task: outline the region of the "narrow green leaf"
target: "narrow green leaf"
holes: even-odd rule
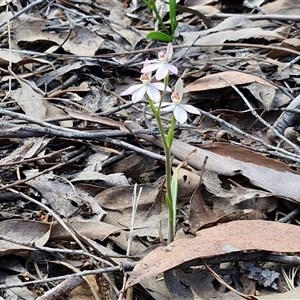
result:
[[[177,205],[178,188],[178,173],[179,169],[176,168],[173,174],[172,179],[171,185],[172,201],[173,201],[172,205],[174,210],[176,211]]]
[[[174,131],[176,124],[176,120],[174,116],[175,115],[173,115],[171,123],[167,136],[167,140],[168,148],[171,149],[172,144],[174,137]]]
[[[169,211],[173,211],[172,208],[172,203],[170,199],[166,193],[165,198],[165,202]]]
[[[169,12],[171,27],[172,34],[174,37],[174,33],[175,31],[177,26],[176,15],[176,0],[169,0]]]
[[[171,35],[169,31],[165,25],[156,6],[155,0],[152,0],[151,3],[152,7],[151,8],[152,11],[155,15],[160,25],[165,33],[165,34],[170,35]]]
[[[151,40],[157,40],[167,42],[172,42],[173,40],[174,39],[170,36],[162,32],[158,31],[153,31],[149,33],[146,37],[146,39]]]
[[[172,203],[172,216],[173,218],[172,220],[173,230],[175,234],[176,228],[176,218],[177,206],[178,188],[178,172],[179,168],[177,167],[174,172],[172,178],[171,185]]]

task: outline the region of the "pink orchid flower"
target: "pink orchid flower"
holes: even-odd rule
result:
[[[173,111],[174,117],[180,124],[185,123],[188,117],[187,112],[200,115],[200,113],[194,106],[185,104],[182,104],[183,90],[183,82],[181,78],[179,78],[175,85],[175,87],[174,91],[171,96],[172,102],[173,103],[166,102],[162,102],[161,106],[164,107],[160,110],[163,111],[169,112]]]
[[[176,74],[178,73],[178,69],[175,65],[169,64],[170,59],[171,60],[173,53],[173,47],[171,43],[169,43],[167,47],[167,51],[162,51],[158,53],[158,60],[153,60],[147,61],[151,64],[149,64],[142,69],[141,72],[145,73],[155,71],[156,69],[156,74],[155,76],[157,80],[161,80],[165,78],[169,73],[177,75]]]
[[[167,90],[165,91],[170,92],[171,92],[171,88],[165,86],[164,84],[159,82],[155,83],[151,83],[152,77],[152,73],[151,71],[149,72],[143,73],[140,77],[141,84],[137,84],[130,87],[128,89],[121,93],[121,96],[128,95],[132,95],[132,99],[133,103],[135,103],[143,99],[146,94],[150,99],[156,103],[160,102],[161,98],[160,90],[161,91]],[[146,61],[145,60],[144,67],[146,67],[149,63],[150,62]]]

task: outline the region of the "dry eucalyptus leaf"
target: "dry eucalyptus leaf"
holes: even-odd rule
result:
[[[51,143],[52,138],[41,137],[39,138],[35,137],[37,138],[28,139],[28,140],[33,142],[32,146],[28,149],[26,151],[24,158],[25,159],[31,158],[37,155],[43,150],[44,150],[49,143],[50,141]]]
[[[85,27],[83,27],[76,25],[73,27],[69,36],[69,31],[65,31],[58,34],[54,32],[48,31],[42,31],[42,29],[47,27],[48,23],[47,21],[41,20],[29,19],[24,22],[24,20],[17,19],[12,22],[15,27],[14,35],[15,33],[15,38],[18,43],[23,42],[34,42],[38,40],[47,42],[47,43],[51,42],[57,45],[53,49],[49,43],[48,52],[54,52],[58,47],[62,47],[67,52],[81,56],[85,55],[88,56],[92,56],[96,54],[96,52],[104,40],[103,38]]]
[[[280,47],[281,47],[298,51],[300,50],[300,43],[299,39],[295,38],[290,38],[292,39],[285,39],[284,42],[283,40],[279,46]],[[272,49],[267,55],[267,57],[275,58],[282,57],[290,56],[291,54],[291,53],[283,49],[282,50],[276,49]]]
[[[22,80],[24,81],[20,81],[21,87],[15,90],[11,91],[10,95],[19,105],[25,113],[25,114],[38,120],[44,120],[54,118],[64,117],[67,115],[62,110],[56,107],[44,98],[42,91],[40,91],[35,82],[31,81],[26,81]],[[65,126],[69,126],[73,124],[71,121],[62,121],[61,125]]]
[[[198,231],[197,236],[193,239],[180,239],[173,242],[165,247],[161,246],[155,249],[147,255],[136,265],[127,282],[127,287],[132,286],[148,278],[173,268],[185,262],[198,258],[204,258],[236,252],[252,250],[256,250],[276,252],[284,252],[291,253],[300,252],[300,245],[295,236],[299,236],[300,230],[299,226],[269,221],[257,220],[246,220],[242,221],[234,221]]]
[[[139,182],[140,178],[141,175],[146,172],[152,169],[156,165],[157,161],[151,158],[150,158],[138,153],[135,153],[131,155],[122,159],[121,161],[117,162],[111,166],[110,166],[105,169],[105,173],[113,173],[118,172],[116,173],[122,172],[128,178],[132,178],[136,181]],[[147,149],[150,151],[155,152],[155,149]]]
[[[204,224],[199,227],[198,230],[211,227],[216,226],[222,223],[225,223],[233,221],[242,220],[264,220],[265,218],[264,214],[259,210],[255,209],[245,209],[243,210],[235,210],[225,215],[223,213],[221,217],[220,217],[214,221],[209,223]]]
[[[223,44],[228,41],[229,42],[250,39],[256,39],[260,40],[263,39],[269,41],[275,40],[280,41],[284,40],[283,36],[282,36],[275,32],[268,30],[264,30],[260,28],[243,28],[239,30],[227,30],[210,34],[200,38],[194,44],[198,46],[188,53],[190,54],[201,51],[211,52],[220,50],[223,48]],[[181,33],[183,39],[183,43],[187,47],[194,42],[197,37],[199,36],[199,32],[192,32],[190,33]],[[205,47],[202,45],[211,45],[213,44],[220,44],[220,46]]]
[[[10,95],[19,105],[25,113],[25,114],[38,120],[46,120],[47,105],[47,101],[43,98],[43,94],[37,92],[38,88],[36,87],[35,83],[31,81],[30,84],[23,81],[21,81],[21,87],[15,90],[12,90]]]
[[[262,6],[263,10],[270,14],[287,15],[294,15],[299,16],[300,4],[298,0],[281,0],[279,1],[275,1],[269,2],[268,0],[268,3]]]
[[[23,140],[22,143],[20,143],[18,147],[8,155],[7,155],[0,160],[1,165],[2,164],[16,162],[24,159],[27,154],[28,151],[29,153],[31,148],[35,143],[35,139],[33,138],[28,138],[30,139]]]
[[[249,90],[254,97],[262,104],[263,108],[264,108],[268,110],[275,106],[273,104],[274,102],[274,98],[276,94],[276,89],[277,88],[264,85],[262,85],[258,83],[252,83],[246,86],[245,85],[245,89]]]
[[[93,220],[85,220],[87,221],[82,220],[70,219],[67,223],[80,234],[92,239],[103,241],[110,235],[120,232],[121,228],[102,222],[97,221]],[[73,240],[69,232],[64,229],[59,223],[55,223],[52,227],[50,238],[50,240]]]
[[[270,87],[276,90],[277,88],[271,84],[267,81],[255,75],[245,73],[236,71],[225,71],[220,73],[209,75],[198,79],[185,87],[184,90],[185,93],[190,92],[203,91],[228,87],[230,87],[230,83],[234,85],[242,85],[252,83],[258,83],[264,86]],[[225,80],[222,79],[227,79]]]
[[[189,215],[188,219],[190,227],[192,231],[196,231],[204,224],[210,223],[216,221],[217,217],[214,212],[210,209],[204,201],[199,186],[194,192],[190,200],[190,208]]]
[[[276,300],[284,300],[295,299],[295,300],[299,298],[300,290],[300,286],[299,286],[294,289],[295,290],[290,290],[283,293],[274,293],[266,295],[257,296],[258,299],[261,300],[271,300],[269,299]]]
[[[6,289],[6,299],[19,299],[32,300],[36,299],[36,294],[25,287],[17,287],[19,286],[8,289]],[[18,275],[9,275],[5,277],[5,284],[9,286],[10,285],[18,285],[22,283],[21,277],[20,279]]]
[[[0,229],[1,235],[5,236],[19,242],[28,243],[33,243],[39,246],[44,246],[49,239],[50,233],[50,224],[39,222],[32,221],[26,220],[14,219],[12,220],[7,220],[0,222]],[[35,250],[32,248],[14,243],[8,242],[4,240],[0,240],[0,257],[26,250]]]
[[[181,167],[178,171],[178,202],[180,202],[185,199],[189,199],[194,192],[198,185],[200,180],[200,176],[194,171],[190,171],[186,169],[182,168]]]
[[[244,0],[244,5],[247,6],[247,7],[252,9],[260,6],[266,1],[262,0]]]
[[[137,194],[142,187],[141,195],[138,202],[137,211],[134,224],[134,235],[145,236],[158,237],[160,228],[161,227],[162,232],[165,237],[167,236],[167,210],[163,200],[163,194],[161,191],[162,180],[158,180],[157,182],[153,183],[142,184],[137,186]],[[132,216],[132,199],[134,190],[134,186],[119,186],[110,188],[98,194],[95,198],[100,205],[109,212],[105,218],[105,222],[118,226],[123,226],[123,228],[130,228],[130,224]]]
[[[0,49],[0,64],[3,65],[3,64],[6,65],[10,61],[15,64],[21,62],[23,58],[23,55],[19,53],[10,52],[9,49],[2,49],[4,48]]]
[[[219,178],[217,173],[213,172],[205,171],[203,175],[203,183],[208,191],[216,197],[222,198],[226,198],[227,202],[233,205],[249,200],[254,199],[264,198],[272,196],[272,193],[261,190],[256,189],[246,188],[240,185],[236,184],[232,181],[228,181],[228,185],[225,189],[222,185],[222,183]]]
[[[121,26],[113,23],[110,24],[112,30],[116,32],[130,43],[131,47],[130,48],[132,49],[126,49],[129,50],[134,50],[136,46],[139,42],[145,38],[145,36],[140,30],[140,34],[136,32],[136,31],[129,28],[125,28],[131,25],[131,21],[130,20],[126,15],[124,11],[125,10],[118,9],[114,7],[115,8],[110,10],[110,18],[118,21],[121,24],[125,26]],[[118,59],[117,56],[116,59]],[[123,45],[118,45],[121,46]]]
[[[123,173],[118,173],[106,175],[89,169],[86,169],[81,172],[73,179],[71,180],[72,182],[87,181],[101,181],[105,183],[108,187],[115,186],[128,186],[129,184],[127,179],[124,175]]]
[[[293,170],[287,165],[276,160],[265,157],[259,154],[241,147],[224,143],[216,142],[206,146],[196,147],[180,141],[181,140],[174,139],[172,147],[172,155],[181,160],[185,160],[191,152],[196,150],[196,153],[189,160],[189,165],[198,170],[202,168],[204,159],[208,157],[205,168],[206,170],[215,172],[221,175],[230,176],[241,174],[249,179],[252,184],[273,194],[299,203],[300,186],[298,183],[300,180],[300,176],[298,172]],[[142,138],[162,148],[161,142],[157,139],[147,135],[138,135]],[[141,128],[133,122],[127,122],[127,126],[132,130]]]
[[[60,80],[62,76],[70,72],[74,72],[74,71],[82,68],[85,66],[95,66],[99,65],[95,62],[93,62],[85,61],[84,63],[80,61],[77,61],[63,66],[55,70],[49,72],[40,78],[35,82],[38,87],[44,85],[49,85],[52,81],[56,80]]]
[[[39,179],[31,180],[27,181],[26,184],[34,188],[39,191],[39,192],[46,201],[48,205],[58,213],[59,215],[69,217],[76,213],[80,208],[82,206],[87,204],[91,207],[93,218],[98,220],[102,220],[106,214],[106,213],[88,193],[75,186],[72,186],[69,184],[62,183],[58,181],[52,181],[45,178],[40,177]]]
[[[111,235],[109,238],[109,240],[114,242],[114,244],[124,251],[126,252],[127,251],[128,243],[128,236],[129,232],[123,230],[119,232],[118,235]],[[129,255],[133,256],[137,255],[143,251],[145,251],[147,248],[143,242],[138,238],[136,236],[136,232],[134,231],[135,238],[134,236],[131,244]]]

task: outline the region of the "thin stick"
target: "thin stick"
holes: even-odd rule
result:
[[[202,115],[206,116],[225,126],[230,129],[250,139],[260,143],[266,147],[275,151],[272,155],[276,156],[278,151],[286,155],[288,155],[290,160],[299,162],[300,157],[298,155],[285,150],[274,146],[267,143],[264,140],[247,133],[243,131],[237,127],[220,118],[215,116],[210,113],[200,109],[198,109]]]
[[[127,248],[126,255],[129,256],[130,254],[130,248],[132,243],[134,230],[134,226],[136,213],[138,204],[142,191],[142,186],[139,190],[137,195],[137,184],[135,184],[132,196],[132,213],[131,217],[130,230],[127,244]],[[124,294],[127,278],[128,278],[128,274],[124,271],[123,284],[121,291],[120,290],[119,300],[124,299]],[[128,261],[128,258],[125,260]]]
[[[300,153],[300,148],[285,137],[275,128],[272,126],[261,117],[257,114],[257,113],[253,108],[250,103],[247,99],[240,91],[236,86],[229,81],[224,78],[221,79],[223,80],[229,84],[238,94],[243,100],[250,110],[253,115],[263,124],[268,128],[270,129],[279,137],[285,142],[297,151],[297,153]]]
[[[6,24],[8,23],[6,22],[10,22],[17,18],[21,15],[25,13],[32,8],[41,3],[46,2],[42,0],[37,0],[28,5],[24,8],[15,14],[7,20],[4,21],[0,23],[0,28],[1,28]]]
[[[24,246],[43,251],[51,253],[60,253],[65,254],[80,255],[84,255],[89,257],[97,261],[107,265],[111,267],[114,267],[114,265],[108,261],[103,259],[88,252],[83,250],[70,249],[66,249],[52,248],[43,246],[39,246],[34,243],[26,242],[19,241],[6,236],[0,235],[0,240],[4,240],[12,243]]]
[[[30,197],[23,193],[18,191],[11,188],[8,189],[8,190],[20,196],[25,199],[30,201],[43,208],[44,209],[52,215],[60,224],[72,237],[76,242],[84,251],[88,252],[86,248],[77,237],[73,232],[66,224],[61,218],[55,211],[51,209],[47,206],[40,202]]]

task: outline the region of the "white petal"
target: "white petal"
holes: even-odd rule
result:
[[[121,96],[133,94],[134,92],[143,86],[143,84],[137,84],[135,85],[134,85],[130,87],[126,90],[124,91],[120,94]]]
[[[147,90],[147,86],[145,85],[141,85],[143,86],[139,88],[141,89],[136,90],[132,95],[132,102],[135,103],[143,99],[144,96]]]
[[[164,107],[160,110],[162,111],[167,112],[175,111],[174,110],[176,106],[175,105],[171,103],[163,102],[161,106]]]
[[[146,62],[148,64],[156,63],[160,63],[161,62],[157,59],[154,59],[150,60],[146,59],[146,60],[142,62],[140,62],[144,64]]]
[[[180,101],[182,100],[183,92],[183,80],[180,78],[179,78],[176,83],[175,86],[175,92],[179,94],[180,100]]]
[[[162,107],[171,106],[175,106],[170,102],[162,102],[160,106]]]
[[[187,117],[187,113],[184,108],[179,105],[176,105],[176,106],[173,113],[174,113],[174,116],[177,121],[181,124],[185,122],[186,121],[188,116]]]
[[[143,67],[145,67],[151,64],[150,63],[150,62],[147,58],[143,63]]]
[[[160,62],[157,62],[150,64],[142,68],[141,72],[143,73],[147,73],[157,70],[161,65],[161,63]]]
[[[148,85],[147,88],[147,93],[150,99],[155,102],[159,102],[161,98],[160,92],[157,89],[150,85]]]
[[[200,113],[197,108],[193,107],[195,106],[184,104],[179,105],[185,110],[189,112],[189,113],[198,114],[200,115]]]
[[[157,89],[163,91],[165,90],[165,85],[163,83],[159,82],[155,83],[151,83],[151,87],[152,86]],[[166,91],[169,92],[171,92],[171,89],[168,87],[166,87]]]
[[[159,103],[154,103],[155,108],[156,107],[160,107],[158,106],[163,107],[168,106],[172,103],[168,102],[162,102],[161,104]]]
[[[178,72],[178,68],[175,66],[171,64],[168,64],[168,68],[171,73],[176,75]]]
[[[173,47],[171,43],[168,43],[166,54],[166,62],[169,62],[171,60],[173,53]]]
[[[166,64],[162,64],[157,70],[156,72],[156,76],[155,76],[157,80],[161,80],[165,78],[167,76],[169,72],[168,68]]]

